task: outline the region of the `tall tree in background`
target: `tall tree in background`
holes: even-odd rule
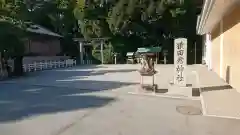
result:
[[[24,37],[24,32],[21,30],[25,28],[24,21],[22,17],[24,13],[23,8],[23,4],[21,0],[9,1],[5,0],[1,0],[0,3],[0,51],[7,50],[12,54],[21,55],[23,52],[23,44],[20,39]]]
[[[113,1],[103,0],[77,0],[76,6],[74,12],[75,16],[78,20],[78,24],[80,28],[80,30],[84,38],[88,38],[105,37],[113,35],[109,29],[109,28],[108,24],[106,20],[108,15],[108,12],[111,7],[111,5]]]
[[[13,31],[10,29],[19,28],[23,29],[26,27],[25,22],[32,22],[43,26],[64,36],[63,41],[63,46],[64,50],[70,53],[77,53],[77,49],[72,40],[73,37],[84,37],[85,39],[89,39],[97,37],[111,37],[110,41],[116,51],[125,53],[128,51],[136,51],[137,48],[143,46],[163,46],[171,51],[172,40],[176,37],[188,37],[192,45],[196,37],[195,32],[196,17],[194,1],[190,0],[41,0],[43,1],[35,0],[0,0],[0,37],[3,39],[7,32],[12,34],[18,39],[22,39],[22,31]],[[4,48],[1,43],[2,48]]]
[[[168,0],[134,0],[130,1],[126,0],[119,0],[109,13],[109,17],[108,21],[110,29],[113,33],[122,35],[129,38],[134,40],[128,44],[138,43],[135,47],[131,48],[136,50],[136,47],[146,46],[161,46],[164,41],[168,38],[173,36],[174,26],[173,20],[178,17],[184,15],[185,9],[182,8],[184,4],[182,1]]]
[[[25,30],[28,26],[29,22],[35,24],[39,24],[50,29],[55,32],[62,34],[64,36],[72,35],[73,31],[72,29],[75,23],[75,19],[72,12],[74,6],[70,4],[69,0],[50,0],[46,1],[32,0],[0,0],[0,52],[5,52],[5,54],[16,57],[19,61],[17,65],[22,65],[21,61],[24,51],[23,39],[24,39],[26,31]],[[20,68],[18,74],[21,74]],[[71,45],[68,41],[66,44]],[[74,47],[72,50],[76,50]]]
[[[24,29],[24,22],[22,17],[21,19],[22,11],[22,1],[18,0],[13,1],[1,0],[0,3],[0,50],[1,54],[6,53],[9,55],[15,56],[15,75],[22,75],[23,71],[22,70],[22,57],[24,46],[22,41],[21,40],[22,37],[24,37],[24,32],[21,30]]]
[[[126,41],[133,39],[133,43],[134,42],[139,44],[135,47],[135,50],[137,46],[155,46],[160,44],[163,40],[172,35],[176,25],[173,20],[178,17],[184,15],[185,12],[183,0],[105,0],[107,1],[100,0],[90,1],[78,0],[78,4],[76,10],[75,15],[79,22],[81,29],[82,34],[86,37],[98,37],[111,36],[119,42],[118,38],[122,40],[123,44],[126,44]],[[132,48],[129,45],[128,48]]]
[[[191,46],[196,38],[195,26],[196,24],[196,8],[195,1],[189,0],[78,0],[78,4],[76,8],[75,16],[79,21],[81,32],[85,38],[110,36],[113,39],[111,40],[113,47],[120,51],[126,52],[129,51],[136,51],[137,48],[143,46],[162,46],[170,52],[173,52],[173,39],[177,37],[187,37],[189,40],[189,49],[193,49]]]

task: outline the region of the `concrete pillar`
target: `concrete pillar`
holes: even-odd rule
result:
[[[206,63],[208,67],[208,70],[211,70],[212,68],[212,54],[211,56],[212,52],[212,48],[211,39],[211,34],[206,34],[206,44],[205,42],[206,46]]]
[[[224,78],[223,73],[223,65],[224,67],[223,62],[223,56],[224,58],[223,53],[224,49],[223,51],[224,41],[224,36],[223,27],[224,23],[223,25],[223,19],[221,19],[220,24],[220,35],[221,33],[220,38],[220,77],[223,78]]]
[[[83,44],[80,40],[79,44],[80,56],[80,64],[83,64]]]
[[[102,64],[104,64],[104,60],[103,49],[103,39],[101,42],[101,60]]]
[[[117,54],[114,54],[114,59],[116,65],[117,63]]]

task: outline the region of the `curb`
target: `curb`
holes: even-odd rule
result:
[[[202,116],[211,117],[220,118],[229,119],[240,120],[240,117],[233,117],[229,116],[215,115],[206,115],[208,114]]]
[[[160,97],[165,98],[178,99],[191,100],[195,100],[196,101],[200,100],[199,97],[194,97],[196,98],[192,97],[184,97],[180,96],[168,95],[164,94],[166,95],[161,94],[149,93],[132,92],[128,92],[128,94],[137,95],[145,96]]]

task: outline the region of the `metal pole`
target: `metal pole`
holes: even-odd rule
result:
[[[155,63],[158,64],[158,54],[160,53],[156,53],[156,58]]]
[[[195,64],[197,64],[196,55],[196,51],[197,53],[196,48],[196,41],[195,43]]]
[[[164,64],[167,64],[167,61],[165,53],[164,56]]]
[[[103,41],[101,41],[101,58],[102,64],[104,64],[104,60],[103,51]]]

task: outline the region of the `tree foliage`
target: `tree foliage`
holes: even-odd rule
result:
[[[78,0],[78,4],[76,5],[75,12],[75,16],[78,20],[81,31],[85,38],[102,37],[108,36],[115,37],[125,37],[126,40],[130,37],[135,37],[135,39],[141,40],[143,45],[158,45],[165,39],[172,36],[175,29],[176,32],[176,27],[179,27],[179,22],[176,21],[186,13],[185,5],[183,0],[105,0],[89,0],[84,5],[84,0]]]
[[[7,45],[2,44],[11,44],[14,46],[19,47],[19,44],[11,43],[11,39],[5,39],[8,37],[14,36],[21,42],[24,37],[25,30],[28,26],[29,22],[41,25],[47,28],[64,36],[68,37],[75,34],[76,28],[76,20],[73,14],[73,11],[75,7],[75,0],[41,0],[43,1],[35,0],[0,0],[0,39],[4,39],[5,42],[1,42],[0,47],[6,49]],[[14,31],[11,29],[18,29]]]
[[[172,50],[173,39],[177,37],[188,37],[191,44],[195,40],[196,36],[195,32],[196,16],[196,12],[195,10],[196,6],[192,0],[77,0],[77,3],[74,12],[75,17],[78,21],[79,29],[84,38],[88,38],[89,39],[97,37],[111,37],[110,41],[113,45],[114,51],[125,53],[129,51],[136,51],[137,47],[148,46],[163,46],[164,48]]]
[[[191,0],[0,0],[0,38],[4,39],[7,33],[16,36],[17,39],[21,39],[24,34],[22,33],[21,28],[23,32],[26,27],[25,22],[30,22],[41,25],[64,36],[64,48],[69,48],[73,49],[75,47],[66,47],[73,44],[72,37],[84,37],[85,39],[89,39],[99,37],[111,37],[110,41],[115,51],[120,51],[124,52],[131,51],[135,51],[137,47],[146,46],[159,46],[171,44],[171,43],[174,38],[179,36],[195,38],[195,26],[196,16],[193,1]],[[20,28],[20,31],[12,31],[12,28]],[[2,25],[4,21],[9,27]]]
[[[84,38],[88,38],[105,37],[109,36],[112,34],[111,31],[109,31],[108,25],[106,20],[107,14],[108,16],[108,11],[111,6],[110,3],[106,3],[107,0],[89,0],[85,2],[85,0],[77,0],[77,2],[74,13],[76,18],[78,19],[78,24],[80,28],[82,35],[83,33]]]
[[[21,19],[22,11],[22,4],[20,0],[10,1],[5,0],[1,0],[0,3],[0,52],[4,51],[4,50],[11,54],[18,55],[23,53],[23,44],[21,40],[19,39],[22,38],[24,35],[23,31],[22,33],[22,28],[24,28],[24,24],[22,18]]]

